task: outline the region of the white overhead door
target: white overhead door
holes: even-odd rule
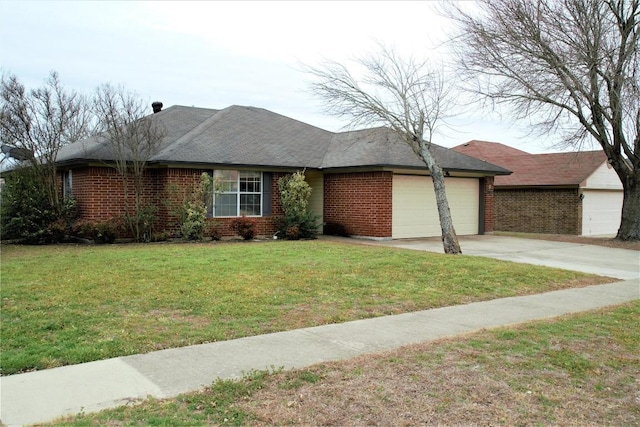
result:
[[[593,190],[583,190],[584,197],[582,201],[582,235],[588,236],[607,235],[616,234],[620,225],[623,199],[623,191]]]
[[[394,175],[393,182],[392,238],[407,238],[441,236],[441,233],[436,202],[431,177],[408,175]],[[455,228],[457,235],[469,235],[478,234],[479,212],[479,180],[471,178],[445,178],[445,186]]]

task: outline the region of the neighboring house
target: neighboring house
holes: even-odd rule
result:
[[[220,110],[178,106],[173,106],[152,115],[166,130],[160,150],[150,158],[146,175],[148,191],[144,193],[147,201],[159,207],[157,229],[165,229],[175,234],[177,226],[168,206],[173,202],[171,188],[184,188],[198,182],[202,173],[206,172],[227,183],[227,192],[214,194],[209,215],[227,236],[232,234],[225,225],[235,217],[245,215],[257,218],[259,234],[270,235],[277,230],[275,218],[282,214],[278,190],[278,178],[298,170],[305,170],[306,178],[313,190],[309,208],[325,223],[341,224],[350,235],[379,239],[439,236],[440,230],[433,188],[427,169],[406,144],[400,142],[390,130],[383,128],[337,133],[333,133],[260,108],[233,106]],[[103,140],[95,137],[64,147],[56,159],[66,190],[76,198],[82,219],[99,221],[122,215],[124,211],[122,184],[110,164],[115,156]],[[435,155],[448,176],[445,183],[457,234],[480,234],[493,230],[493,181],[495,175],[509,174],[508,170],[436,145]]]
[[[543,154],[532,154],[498,143],[474,140],[451,149],[512,170],[512,175],[495,177],[495,230],[540,233],[583,235],[587,236],[615,234],[620,226],[623,196],[622,185],[616,173],[609,164],[603,151],[570,152]]]

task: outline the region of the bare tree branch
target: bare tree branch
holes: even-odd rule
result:
[[[0,139],[3,145],[15,147],[30,155],[27,161],[34,169],[36,175],[45,189],[52,207],[58,213],[61,207],[55,161],[59,150],[64,146],[90,135],[92,122],[91,115],[86,98],[76,92],[64,89],[56,72],[52,71],[42,87],[27,91],[22,83],[13,75],[7,76],[3,75],[0,86]]]
[[[473,82],[467,88],[476,94],[495,103],[509,105],[518,119],[526,119],[532,123],[532,129],[542,135],[552,132],[562,133],[566,146],[580,147],[588,139],[597,140],[623,184],[625,198],[621,225],[618,234],[621,239],[640,239],[640,58],[640,0],[477,0],[475,11],[465,11],[459,4],[444,3],[443,12],[459,26],[452,43],[462,79]]]
[[[114,159],[113,166],[121,179],[124,193],[125,223],[136,241],[144,241],[150,238],[150,229],[154,214],[154,208],[144,196],[145,180],[145,172],[150,158],[158,152],[166,132],[164,128],[150,116],[145,114],[145,108],[141,101],[133,94],[127,91],[122,87],[115,87],[109,84],[104,84],[96,90],[94,101],[94,111],[98,120],[100,133],[99,137],[111,151]]]
[[[353,67],[364,74],[358,79],[345,65],[335,62],[328,62],[319,67],[307,67],[308,72],[315,78],[310,90],[325,102],[325,111],[331,115],[348,119],[352,126],[383,126],[391,129],[405,142],[430,170],[436,195],[444,248],[446,253],[462,253],[454,230],[444,185],[444,173],[432,153],[431,148],[432,139],[438,127],[446,117],[451,106],[451,99],[449,89],[440,73],[429,68],[426,61],[418,61],[413,58],[402,58],[393,50],[380,46],[380,51],[376,54],[354,60]]]

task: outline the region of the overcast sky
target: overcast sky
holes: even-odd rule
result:
[[[331,131],[341,131],[346,124],[324,114],[321,103],[309,93],[309,76],[301,70],[301,64],[316,66],[325,59],[340,61],[375,51],[376,42],[395,47],[400,53],[432,58],[447,55],[443,45],[448,29],[448,22],[434,13],[434,2],[371,1],[276,2],[170,1],[60,1],[0,0],[0,67],[2,72],[14,74],[28,87],[39,87],[52,69],[57,71],[65,87],[90,94],[101,83],[121,84],[139,95],[145,102],[162,101],[165,107],[181,105],[220,109],[233,105],[261,107]],[[526,136],[524,125],[478,110],[469,112],[451,121],[451,129],[446,129],[432,142],[450,147],[475,139],[499,142],[533,153],[553,151],[552,141]]]

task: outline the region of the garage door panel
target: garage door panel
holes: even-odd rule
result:
[[[454,226],[457,234],[463,235],[478,234],[479,210],[479,181],[475,179],[460,180],[452,179],[445,183]]]
[[[393,188],[393,204],[392,233],[394,238],[429,237],[441,235],[439,220],[431,177],[403,175],[394,175]],[[445,178],[445,185],[456,232],[461,235],[478,233],[479,182],[475,179]]]
[[[607,235],[616,234],[620,224],[623,199],[623,191],[607,191],[583,190],[584,197],[582,203],[582,234],[586,236]]]

